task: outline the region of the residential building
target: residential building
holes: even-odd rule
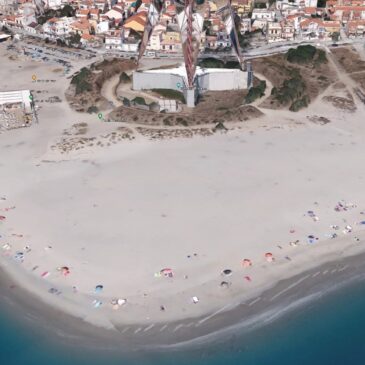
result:
[[[43,32],[47,37],[56,39],[57,38],[62,38],[68,35],[70,31],[70,24],[74,22],[74,18],[64,17],[62,18],[53,18],[49,19],[46,23],[43,24]]]
[[[122,41],[121,32],[120,30],[110,30],[105,36],[105,48],[108,50],[121,50]]]
[[[78,21],[71,23],[69,27],[71,32],[78,34],[81,36],[85,34],[90,34],[92,27],[89,21],[87,20],[82,20]]]
[[[255,19],[261,20],[274,21],[275,19],[275,11],[267,9],[253,9],[252,14],[252,19],[257,20]]]
[[[283,40],[287,41],[291,41],[294,40],[296,30],[294,21],[291,21],[286,19],[281,22],[282,30],[282,36]]]
[[[109,21],[100,21],[97,25],[95,29],[96,34],[100,34],[105,33],[108,31],[109,31]]]
[[[144,30],[147,16],[147,12],[140,12],[130,16],[124,23],[122,28],[127,29],[134,30],[135,32],[142,33]]]
[[[252,29],[251,24],[251,19],[249,18],[242,18],[240,22],[240,33],[243,34],[248,33],[246,32],[251,32]]]
[[[269,43],[273,42],[282,41],[282,27],[280,23],[281,22],[274,22],[271,21],[267,22],[267,27],[266,34],[267,40]]]
[[[348,21],[345,26],[345,32],[348,38],[362,37],[365,36],[365,20],[350,20],[352,21]]]
[[[221,31],[217,33],[217,48],[228,48],[232,46],[230,38],[225,31]]]
[[[235,12],[240,16],[242,16],[243,14],[247,14],[252,11],[254,1],[252,0],[232,0],[231,3],[231,5]]]
[[[182,48],[181,40],[179,32],[175,32],[169,31],[170,32],[163,33],[162,36],[161,46],[160,50],[165,51],[169,53],[173,53],[180,52]]]

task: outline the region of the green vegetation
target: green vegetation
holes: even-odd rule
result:
[[[339,32],[335,32],[331,34],[331,38],[333,42],[338,42],[340,37],[340,33]]]
[[[262,34],[262,30],[261,29],[257,29],[257,30],[250,32],[246,32],[245,34],[241,34],[241,32],[237,32],[239,44],[240,44],[241,48],[245,48],[249,46],[250,44],[251,39],[259,34]],[[251,17],[252,13],[250,16]]]
[[[79,73],[74,76],[71,81],[71,85],[72,84],[76,86],[76,94],[80,94],[86,91],[90,91],[92,90],[92,86],[87,80],[91,73],[88,69],[84,67],[84,68],[81,69]]]
[[[248,93],[245,98],[245,103],[247,104],[251,103],[257,99],[263,96],[264,96],[266,88],[266,81],[260,81],[258,85],[250,88]]]
[[[149,110],[155,112],[159,112],[160,110],[160,105],[156,102],[151,102],[149,105]]]
[[[144,98],[142,97],[136,96],[138,97],[136,97],[131,101],[134,103],[140,105],[147,105]]]
[[[294,49],[294,48],[289,49],[286,55],[287,60],[292,63],[304,64],[308,63],[312,61],[316,53],[317,49],[314,47],[310,45],[306,45],[302,46],[298,46],[298,47]]]
[[[38,24],[44,25],[43,24],[45,23],[50,19],[54,17],[71,17],[75,16],[75,9],[71,6],[67,4],[63,8],[55,10],[56,9],[47,9],[44,14],[38,17],[37,20]]]
[[[224,68],[224,62],[221,60],[214,58],[210,57],[212,58],[205,58],[199,61],[198,65],[203,68]]]
[[[217,59],[212,57],[208,57],[210,58],[205,58],[199,61],[198,66],[202,67],[203,68],[220,68],[239,69],[240,65],[238,61],[227,61],[226,63],[219,59]]]
[[[306,95],[303,96],[303,97],[294,101],[291,105],[289,109],[289,110],[294,112],[298,111],[303,108],[308,106],[310,101],[309,97]]]
[[[327,63],[327,57],[325,51],[321,50],[317,50],[317,57],[315,59],[315,65],[321,65],[319,64]]]
[[[93,114],[91,113],[96,113],[98,112],[98,108],[95,106],[90,106],[87,110],[88,113]]]
[[[130,101],[129,99],[124,97],[122,101],[124,106],[129,107],[131,106]]]
[[[80,45],[81,36],[77,33],[71,33],[71,34],[68,39],[70,44],[76,46]]]
[[[176,118],[176,123],[186,127],[190,126],[189,125],[188,121],[185,118],[179,117]]]
[[[299,46],[295,49],[293,48],[289,49],[286,55],[287,60],[292,63],[303,64],[307,64],[312,62],[316,65],[322,64],[327,62],[327,58],[325,52],[316,48],[316,47],[309,45],[305,45],[303,46]]]
[[[122,72],[119,78],[119,81],[122,83],[130,83],[131,81],[131,77],[129,76],[124,72]]]
[[[271,94],[279,103],[284,105],[291,103],[289,110],[293,111],[297,111],[302,108],[308,106],[309,102],[309,97],[305,94],[306,86],[304,81],[299,72],[295,72],[295,70],[292,71],[293,76],[289,79],[285,80],[280,88],[273,88]]]
[[[184,95],[180,92],[176,90],[170,89],[152,89],[152,91],[166,98],[179,101],[183,103],[185,103],[185,99]]]

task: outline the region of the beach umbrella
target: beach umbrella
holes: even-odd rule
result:
[[[250,282],[252,281],[251,277],[249,276],[245,276],[244,279]]]
[[[220,284],[220,286],[224,288],[228,288],[230,285],[228,282],[224,281],[223,280]]]
[[[222,273],[223,275],[228,276],[232,275],[232,270],[228,269],[226,269],[222,271]]]
[[[66,276],[70,274],[70,269],[67,267],[65,266],[61,268],[61,271],[64,276]]]
[[[173,277],[174,274],[172,269],[170,268],[165,268],[161,270],[160,269],[160,274],[164,275],[166,277]]]
[[[269,252],[265,254],[265,257],[268,262],[270,262],[274,261],[274,258],[272,253]]]
[[[0,217],[0,221],[2,221],[6,219],[6,217],[1,215]]]
[[[316,242],[316,240],[318,240],[318,238],[317,238],[313,235],[310,235],[307,237],[308,243],[312,244]]]
[[[97,285],[95,288],[95,292],[97,292],[97,293],[102,291],[103,289],[103,285]]]
[[[127,300],[125,299],[118,299],[117,302],[118,305],[121,306],[127,303]]]
[[[252,261],[249,259],[244,259],[242,262],[243,267],[248,267],[252,266]]]

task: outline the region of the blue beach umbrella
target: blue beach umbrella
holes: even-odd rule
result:
[[[95,292],[98,293],[102,291],[103,289],[103,285],[97,285],[95,288]]]

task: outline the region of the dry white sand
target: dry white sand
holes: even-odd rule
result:
[[[49,150],[60,137],[63,130],[78,122],[88,122],[90,134],[105,133],[116,129],[118,125],[101,123],[95,115],[82,115],[71,111],[66,102],[44,106],[39,113],[40,124],[0,135],[0,198],[1,213],[7,218],[0,225],[1,244],[10,243],[11,251],[1,250],[0,263],[14,278],[44,301],[95,324],[110,327],[115,323],[151,323],[199,316],[216,311],[251,297],[281,280],[327,261],[364,251],[365,244],[360,226],[354,223],[365,219],[361,212],[365,207],[364,177],[364,106],[358,103],[358,113],[351,114],[337,110],[318,100],[309,108],[297,114],[271,111],[263,118],[243,124],[240,129],[211,137],[152,142],[142,138],[103,148],[91,148],[64,154]],[[0,78],[6,81],[3,89],[46,89],[50,94],[62,97],[69,81],[51,70],[57,67],[27,62],[9,62],[2,55]],[[322,115],[330,119],[332,123],[322,126],[308,121],[306,116]],[[115,312],[110,305],[111,298],[127,298],[127,304]],[[338,213],[333,208],[342,199],[357,206]],[[174,278],[155,277],[155,273],[166,267],[174,269]],[[14,259],[14,254],[27,246],[31,247],[22,264]],[[52,78],[58,81],[53,84],[32,83],[31,77],[35,72],[40,79]],[[70,273],[66,278],[56,269],[63,266],[70,267]],[[242,268],[243,258],[250,258],[254,264],[251,268]],[[264,256],[268,252],[274,253],[275,263],[267,263]],[[307,244],[308,234],[320,238],[315,245]],[[230,268],[234,274],[222,278],[221,271]],[[316,221],[305,213],[311,209],[320,219]],[[222,280],[232,283],[228,290],[220,287]],[[99,284],[104,286],[103,292],[96,294],[93,289]],[[351,234],[341,232],[349,224],[354,228]],[[49,294],[50,287],[60,290],[61,295]],[[95,299],[104,303],[95,309],[92,304]],[[300,245],[293,247],[288,243],[297,239]],[[192,296],[199,297],[199,303],[192,304]],[[40,276],[45,272],[51,273],[46,279]],[[328,239],[335,232],[340,238]],[[340,230],[331,229],[330,225],[338,225]]]

